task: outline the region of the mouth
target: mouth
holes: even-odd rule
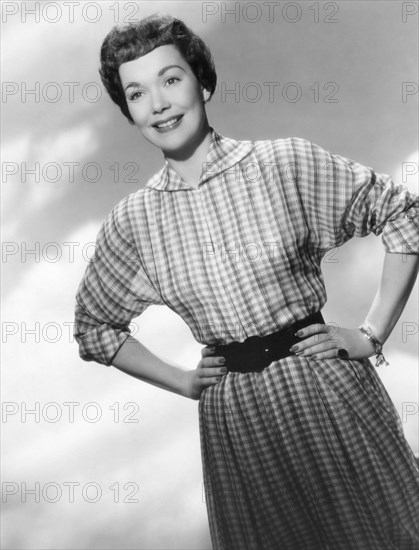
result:
[[[164,130],[171,129],[177,126],[181,119],[182,119],[183,115],[181,115],[177,116],[171,117],[163,121],[156,123],[152,125],[155,129],[160,130]]]

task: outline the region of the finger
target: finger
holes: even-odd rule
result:
[[[221,376],[226,375],[228,371],[225,366],[217,365],[218,366],[210,367],[205,367],[200,369],[198,375],[201,378],[206,378],[216,376]]]
[[[290,349],[291,352],[300,351],[322,343],[323,342],[332,342],[336,346],[340,346],[340,339],[335,336],[331,331],[324,332],[318,333],[313,336],[306,335],[306,337],[292,346]]]
[[[200,362],[200,368],[215,367],[220,367],[225,365],[226,361],[225,357],[219,356],[207,356],[209,357],[202,358]]]
[[[322,352],[315,353],[315,354],[310,356],[311,358],[315,360],[319,359],[328,359],[339,358],[344,360],[348,360],[350,358],[348,357],[342,358],[338,356],[339,350],[340,349],[332,349],[334,350],[330,350]]]
[[[330,327],[328,325],[324,324],[314,324],[303,328],[303,329],[298,330],[295,334],[296,336],[300,338],[304,338],[310,336],[314,334],[322,333],[326,333],[330,331]]]
[[[215,384],[219,383],[223,378],[222,376],[215,376],[211,377],[203,378],[201,381],[201,386],[204,387],[208,387]]]
[[[213,346],[206,346],[201,349],[201,355],[202,357],[206,357],[210,355],[213,355],[215,351],[215,347]]]
[[[335,340],[325,340],[321,343],[318,343],[314,345],[304,348],[299,344],[299,350],[295,352],[295,355],[300,356],[307,356],[322,352],[324,352],[332,350],[336,352],[341,347],[339,342]]]
[[[295,344],[289,349],[293,353],[298,352],[312,347],[320,344],[324,342],[332,342],[337,346],[337,339],[329,339],[329,334],[322,334],[316,334],[315,336],[311,336],[302,340],[296,344]]]

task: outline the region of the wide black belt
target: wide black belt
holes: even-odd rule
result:
[[[242,342],[235,341],[224,345],[215,345],[214,356],[223,356],[227,359],[225,366],[229,372],[260,372],[270,365],[273,361],[281,359],[291,355],[290,348],[296,343],[301,342],[301,338],[295,336],[295,332],[304,327],[317,323],[324,324],[325,322],[321,313],[317,312],[309,316],[290,325],[285,328],[273,333],[263,336],[251,336],[247,338]]]

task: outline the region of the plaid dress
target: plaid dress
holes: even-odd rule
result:
[[[117,203],[98,233],[95,253],[77,290],[75,332],[81,358],[111,366],[113,357],[129,335],[129,322],[152,304],[165,304],[185,320],[197,341],[205,345],[225,343],[274,332],[322,308],[327,300],[320,264],[326,252],[341,245],[354,236],[381,235],[386,252],[418,253],[417,197],[385,176],[344,157],[329,153],[306,139],[294,138],[251,142],[228,139],[211,128],[211,144],[197,190],[186,183],[167,163],[141,189]],[[271,363],[262,373],[229,373],[218,383],[203,391],[198,404],[205,495],[214,550],[419,550],[419,471],[392,402],[370,360],[316,359],[291,356]]]

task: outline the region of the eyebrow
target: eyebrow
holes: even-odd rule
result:
[[[162,76],[165,72],[172,68],[178,68],[185,72],[186,72],[184,68],[178,65],[173,64],[163,68],[159,71],[157,75],[158,77]],[[130,82],[124,87],[124,91],[131,87],[135,87],[141,84],[138,82]]]

